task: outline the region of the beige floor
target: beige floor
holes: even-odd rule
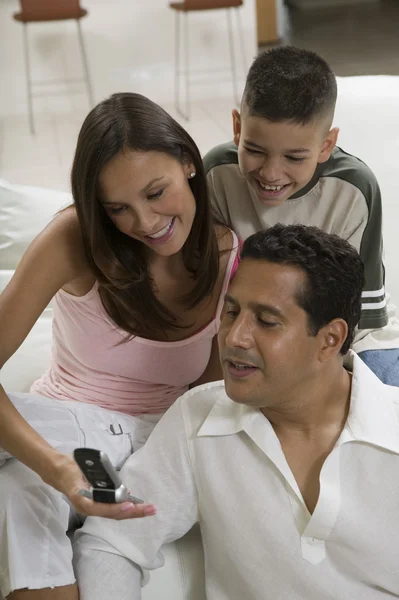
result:
[[[57,85],[50,89],[58,95],[34,99],[34,109],[37,133],[32,137],[28,127],[22,27],[12,19],[12,14],[19,8],[17,0],[0,0],[0,177],[16,183],[68,189],[69,172],[79,128],[89,109],[84,87],[80,84]],[[82,21],[96,102],[117,91],[133,91],[145,94],[161,104],[176,117],[174,106],[174,17],[165,0],[82,0],[82,5],[89,9],[89,16]],[[203,72],[194,75],[191,89],[192,103],[192,118],[187,125],[183,119],[179,119],[192,135],[203,153],[216,144],[227,141],[231,135],[231,110],[234,106],[230,74],[225,11],[208,11],[190,16],[190,52],[192,69]],[[29,25],[29,34],[33,79],[40,80],[81,77],[81,66],[75,22]],[[248,0],[242,10],[242,18],[247,67],[256,52],[255,17],[255,0]],[[245,76],[240,55],[237,51],[240,93],[243,87]]]

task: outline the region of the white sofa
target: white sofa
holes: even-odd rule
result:
[[[345,150],[361,157],[375,172],[380,182],[383,196],[385,246],[386,251],[387,287],[396,303],[399,298],[399,271],[395,263],[397,254],[396,231],[399,220],[399,181],[396,163],[399,150],[399,124],[397,115],[399,103],[399,77],[377,76],[339,79],[340,92],[335,122],[341,128],[340,143]],[[0,180],[0,293],[10,279],[21,255],[36,233],[40,231],[56,212],[71,201],[69,194],[48,190],[12,185]],[[203,552],[198,529],[194,530],[181,540],[164,548],[165,566],[151,574],[150,582],[143,591],[144,600],[163,598],[167,600],[205,600]],[[51,328],[51,305],[42,315],[21,347],[1,371],[1,382],[10,391],[26,391],[35,377],[39,376],[47,366],[50,354]]]

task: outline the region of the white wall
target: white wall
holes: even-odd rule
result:
[[[286,31],[287,23],[287,13],[285,5],[283,0],[276,0],[277,14],[277,27],[278,35],[279,39],[283,39],[285,35]]]

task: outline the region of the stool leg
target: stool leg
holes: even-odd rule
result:
[[[231,63],[232,79],[234,100],[237,106],[241,105],[240,104],[240,100],[238,92],[237,78],[235,58],[234,47],[233,32],[232,28],[231,9],[227,9],[226,12],[227,12],[228,32],[230,53]]]
[[[176,11],[175,16],[175,107],[177,112],[180,113],[180,18],[179,11]]]
[[[186,80],[186,120],[189,120],[190,116],[190,77],[189,54],[189,16],[188,10],[185,14],[185,58]]]
[[[34,119],[33,115],[32,92],[32,84],[30,66],[29,52],[28,41],[27,24],[25,22],[23,25],[24,48],[25,60],[26,75],[27,85],[28,108],[29,114],[29,121],[31,134],[34,135],[35,134]]]
[[[246,78],[248,69],[248,65],[247,64],[245,48],[243,31],[242,24],[241,14],[241,10],[238,6],[235,9],[236,14],[238,30],[240,43],[243,68],[244,77]]]
[[[88,96],[90,107],[93,108],[94,106],[94,98],[91,83],[86,52],[84,42],[80,21],[81,20],[77,19],[78,38],[82,57],[82,61],[84,70]]]
[[[185,12],[184,23],[184,70],[180,73],[179,69],[180,65],[180,17],[177,17],[176,28],[176,71],[179,75],[176,81],[177,89],[178,90],[176,98],[176,109],[180,116],[188,121],[190,117],[190,92],[189,69],[189,43],[188,20],[188,12]],[[185,75],[185,112],[181,107],[179,99],[180,83],[180,75]]]

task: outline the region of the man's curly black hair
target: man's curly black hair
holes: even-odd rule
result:
[[[308,314],[308,326],[310,335],[317,335],[320,329],[334,319],[341,318],[348,324],[348,335],[341,349],[341,354],[346,354],[352,344],[355,328],[359,321],[361,310],[361,295],[364,284],[364,267],[358,252],[346,241],[335,235],[327,233],[314,226],[277,224],[267,230],[258,232],[249,237],[244,243],[241,256],[242,259],[249,258],[298,267],[306,273],[306,285],[298,291],[297,303]]]

